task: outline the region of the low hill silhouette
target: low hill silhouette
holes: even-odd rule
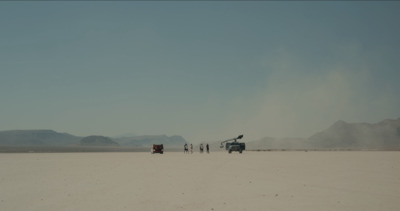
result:
[[[137,136],[118,138],[113,139],[122,146],[130,146],[145,147],[149,147],[153,145],[151,144],[164,144],[165,147],[183,147],[183,146],[186,142],[186,140],[181,136],[176,136],[178,135],[173,136],[159,135],[150,135],[146,136]]]
[[[110,138],[103,136],[89,136],[80,140],[80,145],[85,146],[119,146],[119,144],[118,143],[114,141]]]
[[[52,130],[11,130],[9,131],[0,131],[0,145],[5,146],[68,146],[77,144],[81,138],[77,136],[71,135],[67,133],[62,133],[56,132]]]

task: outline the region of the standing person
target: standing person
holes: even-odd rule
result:
[[[193,152],[193,145],[191,143],[190,147],[191,151],[191,155]]]
[[[200,144],[200,153],[203,153],[203,148],[204,150],[203,144]]]
[[[207,144],[206,147],[207,153],[209,153],[209,144]]]
[[[185,142],[184,149],[184,153],[188,153],[188,146]]]

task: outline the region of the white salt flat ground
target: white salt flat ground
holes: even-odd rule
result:
[[[42,211],[67,210],[102,210],[106,211],[115,210],[308,210],[372,210],[398,211],[400,207],[400,152],[250,152],[246,151],[242,154],[218,152],[208,154],[186,154],[175,152],[153,155],[149,153],[30,153],[0,154],[0,210],[9,211],[23,211],[38,210]]]

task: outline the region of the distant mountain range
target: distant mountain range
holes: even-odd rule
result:
[[[85,146],[119,146],[119,144],[111,139],[111,138],[106,137],[102,136],[89,136],[80,140],[80,145]]]
[[[278,150],[321,149],[369,149],[400,150],[400,118],[397,119],[388,119],[375,124],[365,123],[349,123],[342,121],[338,121],[328,128],[315,134],[308,138],[286,138],[280,139],[269,137],[254,141],[240,140],[246,142],[247,149]],[[149,147],[153,144],[163,144],[167,148],[181,148],[187,142],[182,136],[168,136],[164,135],[154,136],[137,136],[113,138],[98,136],[81,137],[72,135],[67,133],[61,133],[51,130],[12,130],[8,131],[0,131],[0,146],[55,146],[59,147],[66,146],[112,146]],[[209,142],[211,151],[219,150],[220,142]],[[199,148],[196,144],[195,149]]]
[[[268,137],[255,141],[247,142],[248,149],[270,149],[274,150],[281,149],[286,149],[290,150],[299,149],[358,149],[378,149],[387,150],[400,149],[400,118],[396,119],[388,119],[375,124],[365,123],[348,123],[340,120],[338,121],[328,128],[315,134],[308,138],[287,138],[279,139]]]
[[[63,146],[76,145],[82,137],[71,135],[67,133],[59,133],[52,130],[11,130],[9,131],[0,131],[0,145],[7,146]]]
[[[326,130],[319,132],[308,138],[309,144],[317,148],[338,148],[361,149],[391,149],[400,147],[400,118],[395,120],[389,119],[374,124],[366,123],[349,123],[342,121],[338,121]]]
[[[183,146],[186,141],[182,136],[168,136],[164,135],[154,136],[136,136],[120,138],[111,138],[103,136],[94,136],[82,137],[76,136],[66,133],[61,133],[51,130],[11,130],[9,131],[0,131],[0,146],[58,146],[56,147],[65,146],[125,146],[144,147],[148,147],[154,144],[163,144],[167,147],[172,147]]]
[[[149,147],[153,145],[151,144],[163,144],[167,147],[183,147],[183,146],[186,142],[186,140],[181,136],[168,136],[164,135],[154,136],[149,135],[147,136],[137,136],[129,137],[115,138],[114,141],[115,141],[121,145],[124,146],[146,147]]]

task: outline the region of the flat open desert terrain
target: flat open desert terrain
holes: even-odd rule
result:
[[[82,153],[0,153],[0,210],[12,211],[97,210],[233,210],[328,210],[397,211],[400,207],[400,152],[362,151],[340,152],[336,151],[328,152],[252,152],[246,151],[242,154],[221,152],[185,154],[181,152],[167,152],[163,155],[140,152]]]

